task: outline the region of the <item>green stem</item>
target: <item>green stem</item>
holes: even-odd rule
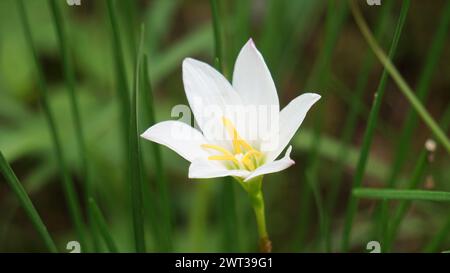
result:
[[[260,243],[260,251],[263,253],[270,253],[272,250],[272,244],[269,238],[266,225],[265,214],[265,210],[264,199],[262,189],[262,182],[263,176],[259,176],[247,182],[237,180],[247,192],[249,196],[256,218],[258,232]]]
[[[354,0],[350,0],[352,10],[355,20],[363,35],[377,57],[398,86],[400,90],[436,137],[439,142],[444,146],[448,153],[450,153],[450,141],[433,118],[431,116],[420,101],[414,94],[412,89],[404,79],[396,68],[378,44],[367,25],[358,6]]]

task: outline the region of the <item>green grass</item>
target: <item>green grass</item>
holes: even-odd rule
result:
[[[403,201],[398,204],[396,209],[393,215],[390,220],[386,219],[381,219],[385,221],[380,223],[387,225],[384,231],[383,243],[384,242],[386,251],[390,251],[400,225],[410,205],[410,201]],[[408,189],[413,189],[418,187],[419,183],[423,180],[425,172],[430,164],[429,157],[433,155],[433,152],[423,149],[417,158],[414,169],[407,185]],[[450,107],[448,107],[442,118],[440,123],[445,131],[450,127],[450,119],[448,118],[450,115]],[[438,234],[445,233],[446,228],[444,224],[443,231]],[[436,241],[442,241],[443,234],[442,236],[437,235],[436,237],[440,237],[441,239]]]
[[[385,189],[375,189],[359,188],[355,188],[352,192],[355,197],[362,198],[380,199],[387,200],[413,200],[443,202],[450,202],[450,192],[438,191],[414,190],[407,190]]]
[[[71,177],[68,172],[66,162],[63,153],[63,148],[62,141],[58,133],[54,115],[50,107],[49,98],[49,94],[42,69],[33,40],[31,31],[23,0],[17,1],[20,17],[24,32],[25,37],[31,53],[33,57],[33,61],[37,74],[37,78],[42,106],[47,120],[59,168],[64,193],[68,204],[69,212],[76,230],[79,242],[83,248],[87,248],[83,221],[80,207],[74,187],[74,184]]]
[[[92,213],[93,222],[94,222],[103,238],[103,239],[107,246],[109,252],[115,253],[118,252],[118,248],[109,230],[108,226],[104,217],[95,201],[91,198],[90,200],[89,198],[89,203],[90,209]]]
[[[93,215],[88,204],[88,200],[93,197],[92,181],[89,168],[84,129],[80,115],[79,104],[76,94],[75,88],[76,84],[75,73],[73,67],[73,63],[69,46],[70,42],[67,38],[64,27],[65,25],[60,9],[56,0],[49,0],[49,6],[50,6],[58,39],[61,57],[63,65],[63,69],[67,92],[69,93],[71,111],[74,121],[79,156],[82,176],[84,181],[85,206],[87,207],[87,213],[89,221],[90,232],[93,239],[94,250],[99,249],[96,247],[97,243],[97,238],[96,233],[92,228]]]
[[[161,210],[159,214],[158,220],[154,219],[151,222],[155,231],[154,236],[158,242],[160,251],[169,252],[173,250],[172,233],[172,207],[169,196],[168,183],[163,162],[160,145],[154,143],[150,143],[151,148],[150,155],[152,153],[157,192],[159,199],[160,206],[156,206]],[[150,80],[148,65],[148,56],[144,53],[142,64],[142,90],[141,94],[144,119],[143,119],[146,123],[147,127],[156,123],[156,122],[152,84]],[[152,202],[151,206],[153,207],[148,210],[153,210],[157,202]],[[151,217],[155,218],[157,214],[150,214]],[[152,200],[143,201],[148,203]],[[156,199],[154,196],[149,198]],[[148,193],[146,197],[150,197]]]
[[[141,81],[140,80],[143,44],[143,36],[141,36],[139,45],[138,53],[136,57],[135,74],[133,83],[133,90],[130,109],[129,136],[129,140],[130,152],[129,156],[130,168],[130,185],[132,205],[132,213],[135,245],[136,252],[145,252],[146,249],[144,218],[143,192],[142,161],[140,139],[140,135],[138,121],[138,115],[139,111],[138,106],[138,100],[141,87]],[[143,30],[141,35],[144,33]]]
[[[342,173],[345,166],[345,161],[349,154],[348,148],[345,148],[351,141],[352,136],[354,136],[358,119],[358,103],[360,103],[363,97],[364,93],[368,91],[367,89],[370,73],[373,68],[374,62],[374,57],[369,48],[364,57],[356,83],[354,92],[355,96],[348,95],[351,100],[350,110],[345,120],[340,139],[343,144],[340,148],[337,163],[332,170],[332,179],[330,183],[331,190],[330,191],[330,196],[328,199],[328,208],[330,215],[337,202],[338,195],[342,184]],[[392,9],[393,1],[388,1],[383,5],[379,14],[375,34],[375,36],[378,41],[382,40],[382,35],[388,30],[388,15]],[[367,113],[371,113],[369,109]]]
[[[353,183],[352,188],[356,188],[361,186],[365,171],[368,157],[373,138],[373,134],[377,123],[382,101],[386,86],[388,75],[386,67],[383,71],[378,87],[374,95],[374,99],[365,131],[360,155]],[[342,245],[342,251],[348,251],[353,222],[357,209],[358,203],[357,194],[350,197],[348,204],[343,232]],[[389,59],[393,58],[395,54],[406,18],[410,4],[410,0],[402,1],[402,8],[399,17],[394,36],[389,52]],[[352,1],[352,11],[354,12],[357,4]]]
[[[326,99],[328,92],[320,92],[322,96],[321,101],[318,106],[318,113],[315,119],[315,124],[313,132],[313,140],[310,147],[310,156],[307,163],[306,172],[307,176],[305,180],[309,181],[309,188],[306,182],[300,199],[301,201],[300,217],[299,240],[300,249],[304,248],[304,243],[310,224],[310,212],[311,198],[315,196],[316,207],[322,211],[319,222],[322,232],[327,234],[323,240],[324,240],[327,251],[331,251],[331,239],[329,235],[326,231],[329,227],[327,223],[330,222],[327,215],[323,209],[324,205],[318,203],[319,199],[317,199],[318,193],[314,194],[317,190],[319,182],[317,173],[320,169],[319,150],[323,144],[319,136],[323,128],[323,117],[324,107],[323,100]],[[329,2],[327,14],[324,43],[319,55],[315,61],[306,83],[306,90],[322,90],[326,86],[330,76],[330,61],[336,45],[339,34],[347,16],[348,8],[345,3]]]
[[[444,146],[448,153],[450,153],[450,142],[445,134],[420,101],[416,96],[409,85],[404,79],[393,64],[380,47],[374,38],[359,10],[355,1],[351,0],[352,5],[351,5],[355,20],[364,36],[377,57],[384,66],[386,70],[397,84],[400,90],[418,114],[433,133],[438,141]]]
[[[418,81],[417,90],[416,90],[418,99],[424,104],[430,90],[430,84],[439,59],[442,54],[443,47],[444,47],[450,21],[450,3],[447,3],[442,13],[438,29],[437,29],[429,50],[427,54],[425,63]],[[409,154],[409,147],[411,146],[412,136],[418,125],[418,118],[416,113],[411,108],[408,112],[396,146],[397,146],[394,153],[395,155],[390,173],[386,183],[387,188],[395,186],[397,178]],[[378,228],[384,231],[383,232],[385,235],[387,227],[387,217],[383,217],[379,222],[381,227]],[[423,151],[419,156],[416,169],[420,169],[426,159]],[[412,181],[417,181],[412,185],[417,185],[421,176],[420,173],[413,172],[417,175],[417,177],[413,175]],[[383,204],[381,215],[388,215],[387,211],[387,204]],[[384,241],[389,240],[384,236]],[[398,219],[396,225],[398,225],[399,221]]]
[[[7,183],[18,199],[22,207],[25,211],[27,215],[30,219],[35,229],[50,252],[58,252],[57,248],[52,238],[48,232],[47,228],[43,222],[26,191],[9,165],[2,152],[0,150],[0,168],[3,175]]]

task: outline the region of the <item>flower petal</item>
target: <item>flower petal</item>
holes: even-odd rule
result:
[[[250,39],[241,50],[236,61],[233,74],[233,87],[240,95],[244,104],[250,105],[279,106],[279,102],[276,88],[269,70],[262,56],[256,47],[252,39]]]
[[[166,146],[174,151],[187,160],[191,162],[198,158],[207,158],[208,154],[200,145],[207,143],[203,135],[199,131],[180,121],[164,121],[154,125],[145,131],[141,136],[142,137],[149,140]]]
[[[226,106],[238,106],[242,105],[241,98],[224,76],[208,64],[190,58],[186,58],[183,62],[183,81],[186,95],[198,125],[207,139],[211,139],[221,137],[223,138],[223,128],[222,118],[225,113]]]
[[[193,179],[194,178],[202,179],[211,178],[230,176],[235,176],[244,178],[248,176],[250,172],[243,170],[229,170],[220,165],[210,161],[206,160],[197,160],[192,162],[189,168],[189,178]]]
[[[313,93],[304,93],[293,100],[280,112],[279,121],[279,130],[278,149],[268,153],[267,158],[268,161],[271,161],[277,158],[289,143],[292,138],[302,123],[307,113],[314,103],[318,101],[321,96],[317,94]]]
[[[266,164],[265,164],[258,168],[245,179],[244,182],[246,182],[254,178],[265,174],[277,172],[284,170],[296,163],[290,158],[291,149],[292,151],[292,146],[289,146],[284,157],[282,159],[270,162]]]

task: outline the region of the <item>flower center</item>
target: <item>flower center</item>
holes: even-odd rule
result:
[[[218,145],[206,144],[201,145],[202,148],[214,150],[219,152],[222,154],[210,156],[209,155],[208,160],[212,160],[229,161],[235,169],[245,169],[251,171],[255,170],[262,162],[263,154],[259,151],[255,149],[247,142],[242,138],[241,138],[232,122],[223,116],[222,120],[224,125],[232,139],[232,143],[233,151],[231,152],[225,148]]]

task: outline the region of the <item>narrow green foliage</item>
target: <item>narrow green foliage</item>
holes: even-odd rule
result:
[[[354,0],[350,0],[353,14],[356,22],[366,40],[379,60],[398,86],[400,90],[425,123],[433,133],[438,141],[444,146],[448,153],[450,153],[450,141],[445,134],[420,101],[416,96],[411,88],[401,75],[394,65],[375,40],[357,5]]]
[[[329,69],[329,64],[340,32],[347,16],[348,11],[347,4],[334,2],[329,5],[327,13],[326,29],[325,34],[325,40],[319,56],[315,61],[312,71],[306,84],[306,89],[318,88],[320,90],[325,86],[330,76]],[[316,115],[314,130],[314,139],[311,143],[310,157],[307,164],[306,173],[310,176],[306,179],[314,179],[309,183],[315,186],[319,185],[318,174],[314,173],[320,171],[319,150],[321,145],[320,136],[323,124],[324,106],[320,102],[317,117]],[[307,232],[307,229],[310,225],[308,221],[312,217],[306,217],[310,214],[306,210],[310,209],[309,203],[311,198],[310,194],[315,192],[308,190],[304,190],[300,199],[304,201],[300,213],[302,221],[299,232],[301,248],[303,246],[303,242]],[[331,251],[331,245],[330,236],[324,238],[327,251]],[[319,224],[324,224],[323,218]],[[322,93],[324,97],[327,93]],[[320,208],[324,207],[321,203]],[[326,215],[321,214],[322,218]]]
[[[328,202],[328,210],[331,215],[332,211],[336,204],[342,179],[342,174],[347,157],[348,159],[349,152],[347,148],[355,131],[358,119],[358,104],[361,103],[362,99],[369,81],[369,76],[374,63],[374,57],[369,48],[366,53],[359,73],[354,91],[352,93],[355,95],[348,96],[352,99],[349,112],[347,115],[340,139],[344,145],[340,146],[338,159],[332,171],[330,186],[330,196]],[[382,5],[376,29],[376,37],[378,41],[381,40],[382,36],[386,31],[388,26],[388,16],[392,8],[394,1],[388,1]]]
[[[57,2],[54,0],[49,0],[49,4],[51,8],[52,16],[58,39],[63,66],[63,72],[67,91],[69,95],[71,110],[75,126],[75,134],[77,142],[81,168],[84,180],[85,203],[87,208],[88,221],[90,226],[92,223],[92,213],[89,208],[88,201],[93,195],[92,182],[88,165],[88,156],[87,158],[85,135],[78,104],[79,105],[75,92],[75,74],[72,59],[70,55],[69,41],[65,33],[64,25],[64,20]],[[92,228],[91,231],[92,237],[94,241],[94,246],[96,246],[96,233]]]
[[[160,245],[161,251],[169,252],[173,249],[171,236],[172,232],[172,217],[167,178],[164,172],[164,166],[160,146],[155,143],[151,143],[152,152],[154,165],[154,169],[156,177],[156,181],[157,195],[160,200],[160,205],[161,211],[158,220],[154,223],[159,227],[153,227],[161,230],[162,233],[156,239],[160,241]],[[153,91],[147,62],[148,58],[146,54],[144,54],[142,66],[142,93],[143,105],[145,110],[145,114],[150,125],[154,125],[156,122],[154,107]]]
[[[90,198],[89,201],[90,210],[91,210],[93,216],[93,220],[103,238],[104,241],[110,253],[111,252],[117,253],[118,249],[111,234],[110,234],[108,226],[106,221],[98,206],[94,200],[94,199]]]
[[[361,186],[365,171],[375,128],[377,123],[382,100],[384,94],[388,76],[386,67],[383,71],[375,96],[364,135],[361,151],[357,166],[352,188],[356,188]],[[353,194],[350,198],[347,208],[343,232],[342,249],[344,251],[348,251],[351,231],[352,230],[353,220],[357,210],[358,202],[357,198]],[[402,2],[402,7],[389,53],[390,60],[394,57],[410,5],[410,0],[406,0]],[[354,12],[354,6],[356,5],[352,0],[352,9]]]
[[[137,1],[132,0],[130,1],[120,1],[117,3],[119,8],[119,13],[121,16],[120,25],[126,26],[124,33],[127,44],[128,42],[128,47],[130,54],[131,58],[136,58],[137,51],[138,49],[136,43],[136,38],[137,34],[136,32],[138,25],[136,20],[137,12]]]
[[[319,236],[324,243],[324,251],[328,252],[332,252],[331,246],[331,242],[328,222],[330,215],[326,215],[325,209],[323,205],[324,203],[321,197],[321,193],[320,193],[316,183],[318,182],[317,177],[312,177],[313,175],[317,176],[318,174],[317,170],[318,164],[316,163],[313,169],[309,169],[310,172],[306,174],[306,180],[310,187],[313,195],[318,215],[319,221],[320,236]]]
[[[134,232],[135,246],[136,252],[145,252],[145,238],[144,215],[142,180],[142,159],[140,149],[140,143],[139,141],[140,135],[138,131],[138,118],[137,99],[140,89],[140,73],[143,42],[143,32],[142,32],[136,61],[134,83],[130,110],[129,137],[129,142],[130,152],[129,156],[130,168],[130,183],[132,203],[133,226]]]
[[[233,27],[234,31],[233,34],[234,40],[233,38],[234,44],[233,51],[230,55],[230,61],[234,61],[237,56],[240,49],[245,43],[249,38],[251,33],[250,29],[251,15],[251,0],[237,0],[239,1],[234,1],[235,17],[233,17],[237,19],[231,21],[234,23]]]
[[[125,147],[128,147],[127,138],[127,131],[129,127],[130,103],[127,78],[126,75],[125,63],[123,53],[121,42],[121,38],[118,24],[117,20],[117,16],[115,11],[114,0],[107,0],[106,3],[107,3],[108,13],[112,30],[112,42],[115,65],[115,69],[117,82],[117,90],[119,98],[122,123],[122,130],[124,139],[126,144]]]
[[[46,227],[33,204],[25,190],[15,174],[6,160],[2,152],[0,150],[0,169],[2,173],[5,178],[6,182],[12,190],[18,199],[22,207],[31,221],[35,229],[38,233],[41,238],[49,251],[54,253],[58,252],[57,248]]]
[[[329,69],[330,61],[336,45],[340,32],[347,17],[348,11],[348,7],[344,2],[330,1],[328,8],[328,13],[326,23],[326,27],[325,40],[319,56],[316,60],[314,64],[306,85],[306,90],[310,90],[313,88],[317,88],[318,83],[322,86],[326,85],[327,78],[329,75]]]
[[[448,235],[450,232],[450,217],[447,217],[443,227],[425,247],[424,250],[424,252],[437,252],[439,247]]]
[[[425,201],[446,202],[450,202],[450,192],[438,191],[416,190],[407,190],[385,189],[379,189],[359,188],[355,188],[352,192],[355,197],[362,198],[376,199],[391,200],[410,200],[419,201],[417,200]]]
[[[30,27],[23,0],[16,1],[17,2],[26,40],[33,57],[33,61],[36,69],[42,107],[50,130],[52,142],[55,152],[61,177],[63,189],[67,202],[71,218],[76,230],[79,242],[83,248],[86,247],[86,242],[84,234],[84,226],[80,207],[77,198],[73,182],[68,171],[62,148],[62,142],[57,130],[56,123],[50,107],[47,87],[44,76],[43,70],[39,61],[39,57],[35,47],[31,33]]]
[[[410,205],[410,201],[401,201],[397,206],[393,216],[392,216],[387,224],[383,240],[385,246],[385,250],[389,251],[391,248],[399,227]],[[412,189],[416,188],[423,179],[426,168],[428,165],[428,157],[430,156],[429,151],[423,149],[418,157],[412,176],[407,185],[408,189]],[[448,107],[442,118],[440,123],[445,131],[450,127],[450,119],[447,117],[450,117],[450,107]]]
[[[222,39],[222,29],[220,20],[217,0],[210,0],[211,11],[213,28],[214,40],[214,52],[215,60],[217,63],[216,68],[223,73],[224,73],[225,70],[223,64],[223,60]]]
[[[450,2],[447,3],[443,13],[439,27],[436,33],[429,51],[428,52],[425,65],[420,76],[418,86],[416,91],[418,99],[424,104],[429,92],[429,88],[435,68],[437,64],[446,40],[450,19]],[[388,187],[393,187],[404,163],[408,155],[409,147],[411,146],[412,136],[418,124],[418,118],[416,113],[410,109],[407,115],[399,138],[396,146],[395,155],[391,170],[386,185]],[[386,237],[388,217],[383,217],[379,222],[378,220],[379,226],[378,228]],[[387,216],[387,204],[383,201],[381,209],[385,211],[380,214]],[[418,165],[422,165],[423,160],[418,162]],[[425,157],[422,154],[419,158]],[[414,180],[418,178],[413,178]]]

